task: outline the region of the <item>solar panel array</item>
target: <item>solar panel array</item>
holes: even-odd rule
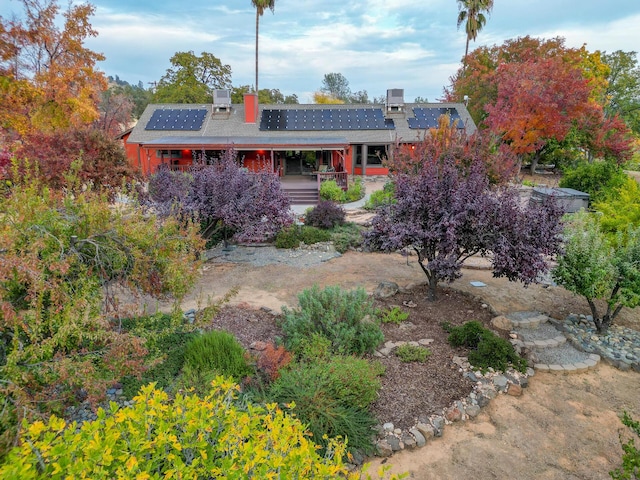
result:
[[[207,109],[156,109],[147,123],[145,130],[170,130],[197,131],[201,129],[207,114]]]
[[[456,109],[454,108],[432,107],[414,107],[413,110],[415,118],[407,118],[409,128],[414,129],[421,129],[438,128],[438,120],[441,115],[449,115],[451,123],[458,120],[457,128],[462,129],[464,126]]]
[[[352,108],[350,109],[265,109],[262,113],[260,125],[260,130],[267,131],[292,131],[315,130],[368,130],[395,129],[393,119],[385,119],[382,109],[378,108]]]

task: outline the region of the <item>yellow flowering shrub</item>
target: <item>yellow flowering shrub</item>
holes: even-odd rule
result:
[[[109,412],[99,409],[97,420],[85,423],[79,428],[53,416],[46,422],[25,423],[19,445],[10,451],[0,471],[0,479],[74,479],[78,478],[103,479],[192,479],[205,478],[228,479],[333,479],[338,478],[359,479],[359,472],[349,472],[344,463],[346,444],[336,439],[330,441],[326,455],[320,456],[300,420],[286,414],[273,403],[265,407],[248,404],[241,408],[235,401],[239,386],[219,376],[213,381],[210,393],[203,398],[193,395],[178,395],[172,399],[151,384],[142,388],[132,407],[122,408],[112,402]]]

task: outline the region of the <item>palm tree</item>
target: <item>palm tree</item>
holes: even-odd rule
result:
[[[275,0],[251,0],[252,5],[256,8],[256,38],[255,61],[255,72],[256,76],[255,81],[255,90],[257,95],[259,91],[258,88],[258,49],[259,27],[259,19],[264,13],[267,8],[273,12],[275,7]]]
[[[466,63],[470,39],[475,41],[479,32],[483,28],[486,23],[486,18],[483,12],[490,13],[493,7],[493,0],[456,0],[459,4],[459,13],[457,21],[458,28],[460,28],[461,24],[466,21],[465,26],[465,30],[467,35],[463,67],[466,67]]]

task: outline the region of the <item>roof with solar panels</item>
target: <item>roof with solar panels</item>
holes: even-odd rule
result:
[[[148,106],[131,133],[127,143],[185,145],[228,144],[260,146],[296,144],[301,141],[323,145],[338,143],[356,144],[365,143],[372,144],[419,141],[429,129],[437,127],[440,116],[447,114],[454,125],[470,134],[476,132],[476,127],[463,103],[430,103],[424,104],[404,103],[402,89],[388,90],[386,105],[330,104],[297,104],[259,105],[256,121],[249,123],[245,121],[245,104],[228,104],[230,96],[216,93],[213,104],[153,104]]]

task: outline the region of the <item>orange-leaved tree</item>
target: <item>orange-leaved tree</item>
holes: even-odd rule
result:
[[[76,127],[90,123],[99,118],[98,107],[101,93],[107,86],[104,74],[96,70],[96,63],[104,60],[104,56],[85,47],[84,40],[97,35],[89,21],[96,8],[88,3],[75,5],[71,4],[61,15],[57,0],[22,0],[23,19],[10,21],[0,17],[0,93],[10,98],[12,103],[22,106],[22,111],[0,110],[0,121],[6,128],[14,129],[20,133],[27,127],[47,131],[55,129]]]

